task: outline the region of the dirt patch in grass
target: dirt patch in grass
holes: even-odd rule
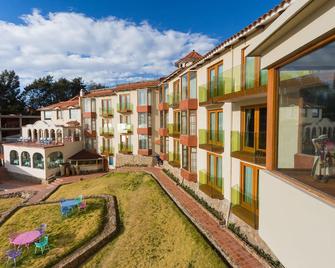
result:
[[[86,263],[84,267],[226,267],[220,256],[216,253],[202,236],[167,196],[152,177],[144,173],[116,174],[107,175],[96,179],[83,181],[73,184],[63,186],[49,198],[52,200],[82,194],[111,194],[117,196],[122,226],[121,234],[101,250],[90,260]]]
[[[30,246],[29,250],[25,249],[22,257],[18,263],[18,267],[49,267],[60,259],[74,250],[90,239],[98,233],[102,227],[103,219],[105,211],[105,201],[98,199],[89,199],[87,202],[87,210],[79,212],[75,209],[71,216],[62,219],[60,212],[59,204],[48,204],[26,207],[19,210],[6,222],[0,228],[0,241],[1,263],[6,263],[5,252],[10,248],[8,236],[12,233],[21,232],[33,230],[43,223],[47,223],[47,235],[49,236],[50,250],[43,255],[34,253],[34,245]]]
[[[18,197],[13,197],[9,198],[0,198],[0,215],[12,208],[20,204],[23,200],[22,198]]]

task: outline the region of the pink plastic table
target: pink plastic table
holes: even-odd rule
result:
[[[12,243],[13,244],[17,246],[28,245],[32,243],[38,239],[41,235],[41,234],[39,231],[35,230],[34,231],[30,231],[22,233],[16,236]]]

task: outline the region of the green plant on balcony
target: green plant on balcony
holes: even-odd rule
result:
[[[105,128],[101,127],[99,130],[100,136],[107,136],[111,137],[114,136],[114,129],[112,128]]]
[[[132,145],[130,144],[120,143],[122,144],[119,144],[118,148],[120,153],[127,154],[132,154],[133,150]]]
[[[115,148],[111,147],[100,146],[100,150],[101,154],[106,155],[114,155],[114,149]]]
[[[114,110],[110,107],[106,108],[100,108],[99,111],[99,115],[103,117],[109,117],[114,116]]]
[[[118,103],[117,106],[117,110],[119,113],[132,112],[133,110],[133,105],[134,104],[130,103],[126,102],[128,103],[120,103],[122,104]]]

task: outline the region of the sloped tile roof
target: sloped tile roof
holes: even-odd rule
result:
[[[70,160],[92,160],[104,158],[102,156],[96,153],[85,150],[83,150],[75,154],[68,158]]]
[[[75,108],[79,107],[79,96],[75,96],[69,100],[57,103],[38,109],[40,111],[50,110],[61,109],[66,109],[70,107],[74,107]]]

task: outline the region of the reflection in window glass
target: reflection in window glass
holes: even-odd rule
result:
[[[292,176],[305,177],[312,175],[320,178],[331,175],[335,163],[334,159],[335,145],[332,129],[335,129],[335,65],[334,61],[335,49],[335,41],[325,46],[284,66],[279,70],[278,127],[278,168],[283,169]]]

